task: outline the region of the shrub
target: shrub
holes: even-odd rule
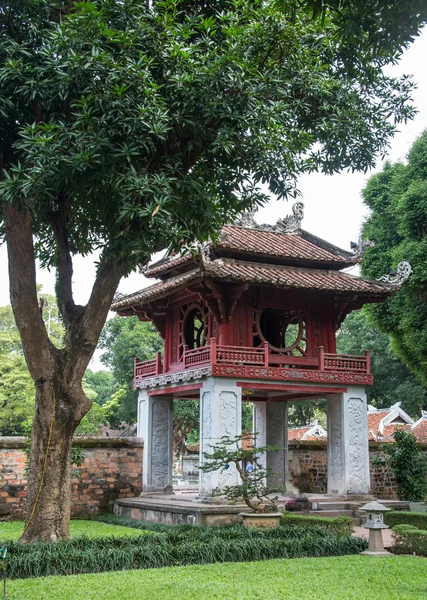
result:
[[[416,437],[410,432],[398,428],[393,435],[396,443],[390,444],[385,444],[381,447],[388,459],[397,483],[397,492],[399,500],[408,500],[414,502],[421,502],[427,497],[427,478],[426,469],[421,459]]]
[[[284,490],[281,486],[274,486],[266,485],[267,480],[275,476],[271,469],[265,469],[261,463],[261,456],[268,452],[280,451],[280,446],[268,446],[244,448],[243,443],[245,435],[222,436],[219,442],[211,446],[211,452],[203,452],[204,462],[199,467],[201,471],[208,473],[214,471],[222,473],[230,468],[230,465],[234,465],[242,483],[231,486],[227,486],[215,492],[223,495],[233,503],[243,499],[248,508],[255,512],[277,512],[277,497],[272,497],[268,494]],[[242,466],[247,458],[251,460],[252,470],[246,470]]]
[[[422,529],[427,530],[427,513],[420,513],[404,511],[390,511],[384,515],[384,522],[390,527],[394,527],[395,525],[406,524],[415,526],[418,529]]]
[[[306,515],[299,515],[283,511],[280,524],[284,526],[293,524],[298,525],[303,525],[308,528],[321,526],[329,529],[337,534],[350,535],[354,529],[354,519],[345,516],[334,518]]]
[[[151,568],[182,565],[263,560],[275,558],[291,558],[317,556],[335,556],[359,553],[368,546],[365,540],[348,536],[338,536],[323,527],[289,526],[266,530],[238,527],[188,527],[176,526],[158,535],[137,537],[96,539],[80,538],[66,542],[50,543],[38,543],[26,545],[11,543],[8,549],[7,574],[9,578],[21,578]]]
[[[420,556],[427,556],[427,530],[417,529],[414,525],[402,524],[400,525],[396,525],[392,530],[392,535],[394,543],[394,552],[397,554],[412,554],[414,553]]]

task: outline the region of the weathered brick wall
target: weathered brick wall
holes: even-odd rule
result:
[[[327,488],[327,441],[306,441],[292,440],[289,444],[289,473],[290,481],[303,493],[325,493]],[[372,494],[381,499],[397,499],[396,481],[389,467],[376,464],[374,459],[381,454],[379,442],[369,442],[371,489]],[[420,448],[423,458],[427,463],[427,444],[421,444]]]
[[[317,441],[303,442],[296,440],[292,440],[289,444],[289,477],[294,486],[299,489],[301,493],[326,493],[327,487],[327,460],[326,443],[322,441]]]
[[[97,439],[79,439],[75,444],[83,448],[84,461],[81,467],[73,469],[78,472],[78,477],[72,478],[72,501],[71,508],[72,516],[86,516],[97,512],[110,511],[112,502],[118,498],[130,497],[140,495],[142,488],[142,457],[143,445],[140,440],[109,438]],[[26,459],[24,451],[24,438],[0,438],[0,519],[18,519],[24,517],[27,495]]]

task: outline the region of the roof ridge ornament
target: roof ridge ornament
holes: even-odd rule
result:
[[[302,221],[304,217],[304,203],[300,201],[293,204],[292,209],[293,215],[289,215],[283,218],[278,220],[275,226],[276,230],[282,233],[294,233],[300,229]]]
[[[200,257],[200,260],[203,266],[207,266],[206,265],[211,263],[212,261],[210,254],[211,244],[210,242],[205,242],[201,244],[199,244],[198,249]]]
[[[304,203],[299,201],[292,206],[292,210],[293,214],[278,220],[275,225],[265,224],[259,224],[256,222],[254,217],[257,211],[257,207],[251,210],[242,214],[242,215],[235,223],[235,225],[246,228],[283,233],[294,233],[300,229],[302,220],[304,216]]]
[[[410,264],[406,261],[401,261],[397,267],[396,272],[392,272],[377,279],[377,281],[381,281],[389,284],[393,286],[400,287],[409,277],[413,272]]]
[[[361,238],[359,238],[359,240],[357,244],[353,242],[351,242],[351,248],[353,251],[353,257],[354,259],[358,259],[362,258],[364,254],[367,247],[373,247],[375,246],[375,242],[368,239],[369,240],[361,240]]]

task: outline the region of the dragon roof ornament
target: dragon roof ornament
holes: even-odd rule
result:
[[[373,247],[375,246],[375,242],[370,240],[363,240],[359,239],[358,243],[354,245],[352,241],[353,258],[358,259],[362,258],[364,254],[367,247]]]
[[[410,265],[407,261],[401,261],[398,265],[395,273],[391,273],[383,276],[377,279],[377,281],[381,281],[397,287],[400,287],[409,277],[413,271]]]
[[[275,225],[263,224],[258,224],[255,220],[254,216],[257,209],[245,213],[236,221],[235,225],[247,228],[283,233],[295,233],[300,229],[303,217],[304,217],[304,206],[303,202],[296,202],[292,207],[293,214],[278,220]]]

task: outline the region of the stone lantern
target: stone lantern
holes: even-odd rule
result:
[[[392,556],[389,552],[384,549],[382,534],[382,530],[390,528],[384,523],[384,513],[390,510],[390,509],[381,504],[376,501],[373,501],[361,507],[360,510],[366,511],[366,520],[364,527],[369,530],[369,542],[368,549],[360,554],[364,554],[374,556]]]

